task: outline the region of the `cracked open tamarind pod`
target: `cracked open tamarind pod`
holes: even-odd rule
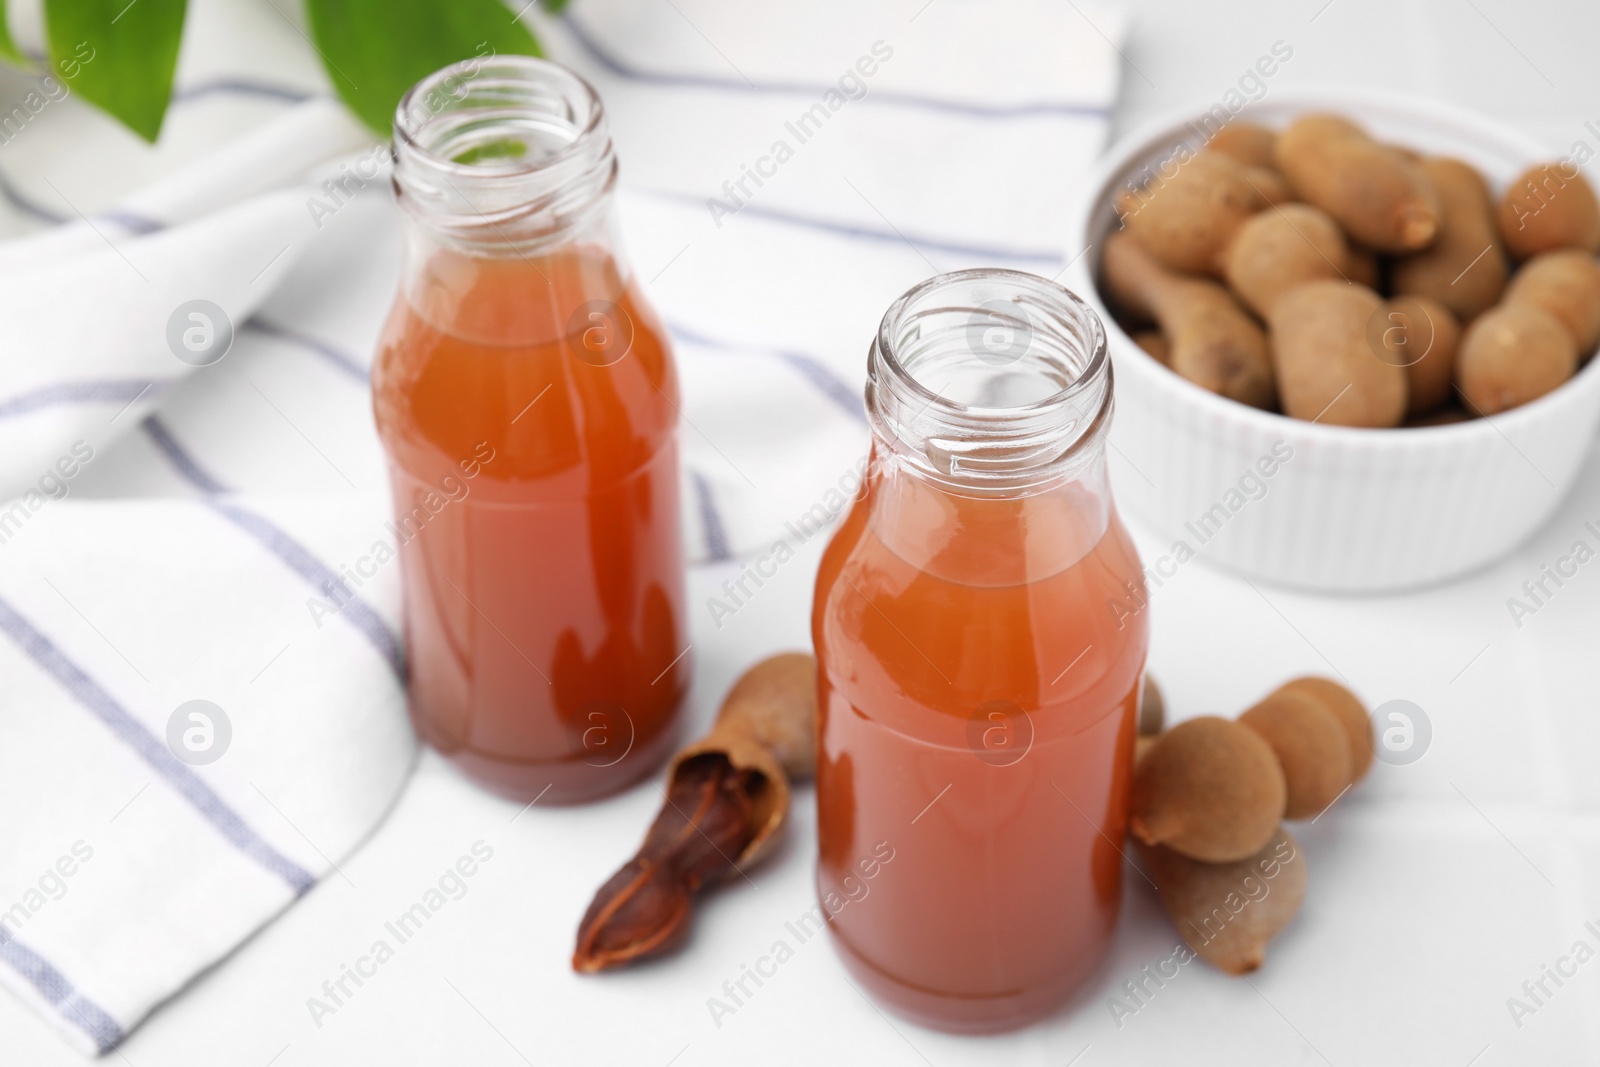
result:
[[[808,777],[815,771],[816,661],[810,654],[786,653],[764,659],[746,671],[727,694],[711,732],[675,755],[669,767],[664,803],[636,854],[597,891],[580,924],[571,966],[579,972],[592,973],[664,952],[681,941],[688,928],[695,891],[740,872],[774,846],[786,821],[790,803],[790,779]]]
[[[716,722],[708,736],[678,754],[675,763],[722,740],[744,738],[757,744],[778,760],[791,781],[811,778],[815,771],[816,659],[808,653],[783,653],[766,658],[743,673],[726,696]]]

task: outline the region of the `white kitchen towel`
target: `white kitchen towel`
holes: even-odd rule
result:
[[[0,710],[0,981],[86,1052],[106,1052],[156,1006],[333,872],[390,808],[412,766],[416,743],[405,721],[396,575],[383,571],[355,590],[337,568],[372,545],[368,522],[382,504],[358,495],[266,501],[228,493],[193,461],[178,469],[206,493],[194,500],[142,499],[137,477],[112,474],[125,433],[165,443],[156,409],[176,384],[204,372],[205,350],[182,360],[168,337],[175,311],[199,299],[222,311],[205,325],[217,355],[322,235],[306,199],[321,192],[322,167],[375,142],[324,90],[299,34],[263,4],[196,4],[180,69],[177,99],[160,144],[150,148],[72,97],[71,83],[8,70],[0,78],[0,100],[49,102],[9,113],[0,145],[0,183],[9,204],[0,259],[0,669],[7,681]],[[38,49],[37,12],[12,6],[24,46]],[[244,57],[277,54],[282,63],[256,74]],[[115,500],[83,501],[95,478]]]
[[[0,708],[0,802],[6,843],[0,867],[0,978],[86,1050],[108,1050],[151,1009],[333,871],[387,810],[411,763],[414,742],[400,712],[403,663],[393,629],[398,590],[391,574],[317,621],[309,620],[305,600],[337,577],[324,563],[366,547],[360,518],[371,510],[366,501],[301,501],[268,505],[232,497],[207,501],[66,501],[43,509],[6,542],[0,576],[0,673],[9,681]]]
[[[641,272],[674,332],[687,395],[685,449],[700,526],[688,540],[706,560],[770,552],[781,538],[791,543],[841,508],[866,453],[867,436],[861,398],[867,348],[885,308],[906,288],[935,273],[987,264],[1058,275],[1073,182],[1102,149],[1119,72],[1120,16],[1100,8],[1033,0],[980,4],[955,0],[794,5],[637,4],[624,0],[586,0],[544,33],[554,51],[593,82],[608,105],[620,154],[627,236]]]
[[[151,149],[71,97],[45,107],[0,153],[0,307],[0,537],[0,660],[15,683],[0,695],[0,816],[18,847],[0,850],[0,908],[22,905],[0,951],[0,978],[86,1048],[103,1050],[341,862],[381,818],[409,767],[393,566],[360,567],[384,535],[386,476],[372,421],[366,368],[398,279],[399,223],[382,174],[333,199],[322,179],[371,156],[371,139],[341,113],[291,12],[262,0],[196,0],[163,140]],[[1076,175],[1101,150],[1117,81],[1122,18],[1106,8],[1041,0],[825,0],[809,5],[577,0],[560,20],[523,10],[550,55],[588,77],[606,102],[621,163],[621,219],[635,268],[673,333],[683,382],[687,543],[694,561],[735,567],[836,517],[865,451],[864,354],[884,308],[906,288],[936,272],[992,264],[1056,276],[1069,256],[1059,245]],[[193,299],[217,305],[234,331],[226,357],[201,367],[178,357],[167,333],[177,310]],[[188,763],[185,739],[208,740],[196,712],[228,719],[229,747],[214,763]],[[11,4],[18,37],[37,43],[37,15]],[[5,73],[0,92],[20,97],[31,80]]]

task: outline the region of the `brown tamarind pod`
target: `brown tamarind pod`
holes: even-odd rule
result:
[[[1600,343],[1600,262],[1593,254],[1577,249],[1559,249],[1537,254],[1520,268],[1505,291],[1504,298],[1507,303],[1520,302],[1535,305],[1555,316],[1574,338],[1580,361],[1587,361]]]
[[[1155,319],[1168,341],[1168,366],[1181,376],[1213,392],[1256,407],[1271,408],[1276,401],[1270,355],[1265,334],[1225,288],[1210,281],[1178,275],[1160,264],[1130,233],[1114,233],[1107,241],[1102,260],[1103,286],[1114,302],[1133,314]]]
[[[1468,328],[1462,340],[1456,366],[1456,383],[1469,408],[1479,415],[1491,415],[1525,404],[1549,393],[1572,377],[1578,365],[1577,343],[1559,318],[1534,303],[1507,300],[1479,317]]]
[[[1293,203],[1262,211],[1245,222],[1222,255],[1224,274],[1234,294],[1259,317],[1266,318],[1280,296],[1310,281],[1343,279],[1350,252],[1339,225],[1326,213],[1307,204]]]
[[[1292,693],[1302,694],[1320,702],[1338,719],[1349,741],[1352,758],[1352,781],[1358,781],[1368,772],[1375,755],[1375,751],[1369,714],[1363,702],[1349,689],[1333,679],[1317,676],[1304,676],[1292,680],[1279,687],[1273,694]]]
[[[1163,730],[1165,725],[1165,703],[1163,693],[1153,676],[1146,673],[1143,682],[1144,687],[1137,727],[1137,734],[1142,737],[1159,735]]]
[[[1274,368],[1284,412],[1292,417],[1334,425],[1366,427],[1397,427],[1407,411],[1407,383],[1404,369],[1380,357],[1370,338],[1370,329],[1384,302],[1373,291],[1340,281],[1314,281],[1290,290],[1275,301],[1269,320]]]
[[[1600,249],[1600,202],[1577,166],[1569,162],[1554,162],[1529,168],[1508,186],[1499,204],[1496,216],[1500,233],[1511,255],[1519,260],[1560,248],[1576,248],[1593,253]]]
[[[1471,415],[1458,406],[1449,405],[1422,415],[1409,418],[1403,425],[1408,428],[1422,428],[1452,425],[1470,421]]]
[[[1152,257],[1168,269],[1191,274],[1220,274],[1219,256],[1243,221],[1267,205],[1266,197],[1253,186],[1242,164],[1219,152],[1203,152],[1181,163],[1170,178],[1163,178],[1138,191],[1127,190],[1118,198],[1117,208],[1126,229]]]
[[[1138,849],[1168,914],[1181,936],[1198,955],[1229,975],[1241,975],[1255,971],[1264,963],[1266,945],[1294,918],[1305,896],[1308,878],[1303,851],[1288,832],[1279,826],[1269,841],[1252,855],[1233,862],[1215,864],[1200,862],[1158,845]]]
[[[1347,257],[1344,267],[1344,275],[1350,282],[1377,291],[1383,291],[1383,269],[1377,254],[1370,249],[1354,244],[1349,244]]]
[[[1469,321],[1499,301],[1510,270],[1496,225],[1490,192],[1481,175],[1471,166],[1456,159],[1434,158],[1420,164],[1439,195],[1441,213],[1438,235],[1431,246],[1400,258],[1394,263],[1392,276],[1395,294],[1428,297],[1442,305],[1462,321]]]
[[[596,972],[664,952],[679,942],[688,931],[693,895],[706,885],[740,872],[774,846],[789,814],[791,777],[803,778],[815,773],[816,661],[810,654],[789,653],[767,658],[747,670],[729,691],[710,734],[676,754],[669,767],[665,801],[637,853],[598,890],[580,923],[571,966],[579,972]]]
[[[1273,167],[1244,165],[1243,171],[1245,178],[1268,207],[1294,202],[1294,194],[1287,181]]]
[[[1353,782],[1353,761],[1350,742],[1339,720],[1322,703],[1300,692],[1275,692],[1241,714],[1238,722],[1256,732],[1269,744],[1283,769],[1287,791],[1284,819],[1295,820],[1321,815]]]
[[[1274,151],[1278,135],[1271,129],[1256,123],[1236,121],[1225,124],[1213,134],[1206,145],[1207,150],[1223,153],[1248,166],[1270,168],[1274,166]]]
[[[1353,240],[1382,252],[1406,252],[1424,248],[1436,238],[1440,219],[1440,202],[1431,182],[1416,163],[1377,141],[1349,120],[1330,114],[1306,114],[1278,135],[1275,148],[1275,164],[1300,198],[1330,214]]]
[[[1136,344],[1154,359],[1164,365],[1168,365],[1170,358],[1169,347],[1165,337],[1158,329],[1136,331],[1132,336]]]
[[[742,674],[725,697],[712,731],[703,739],[685,748],[673,760],[674,765],[702,751],[720,751],[718,746],[734,738],[747,738],[779,761],[790,781],[810,779],[815,770],[816,659],[808,653],[781,653],[762,660]]]
[[[1270,840],[1284,813],[1286,790],[1284,772],[1273,750],[1258,734],[1234,721],[1212,716],[1188,719],[1163,733],[1136,766],[1131,798],[1129,832],[1143,843],[1164,845],[1194,859],[1215,863],[1235,861],[1250,856]]]
[[[1448,401],[1452,395],[1461,328],[1454,315],[1435,300],[1418,294],[1393,298],[1385,303],[1383,319],[1369,325],[1369,340],[1382,357],[1403,368],[1406,376],[1408,417],[1433,410]]]

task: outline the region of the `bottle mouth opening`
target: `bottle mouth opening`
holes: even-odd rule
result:
[[[1024,487],[1063,475],[1084,442],[1095,440],[1109,420],[1112,402],[1111,371],[1103,325],[1090,307],[1068,290],[1039,276],[1008,270],[978,269],[937,276],[914,287],[892,304],[882,320],[869,360],[869,410],[915,462],[954,484]]]
[[[432,227],[468,243],[520,243],[570,227],[610,189],[617,169],[603,106],[596,91],[578,75],[556,63],[532,57],[511,55],[461,61],[436,71],[411,88],[397,106],[394,124],[395,188],[400,205]]]
[[[955,413],[993,417],[1049,410],[1066,404],[1072,396],[1091,389],[1108,366],[1105,333],[1098,316],[1071,291],[1035,275],[1010,270],[976,269],[932,277],[907,291],[886,311],[877,336],[877,349],[885,367],[933,406]]]
[[[557,64],[529,56],[499,56],[486,60],[470,59],[442,68],[413,85],[397,106],[394,127],[396,139],[428,156],[440,167],[458,170],[469,177],[489,172],[504,176],[532,173],[558,163],[583,137],[597,131],[604,121],[604,109],[596,92],[581,77]]]

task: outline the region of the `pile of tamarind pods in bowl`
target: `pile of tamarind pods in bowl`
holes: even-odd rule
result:
[[[1304,588],[1341,592],[1386,591],[1435,583],[1489,564],[1522,541],[1554,511],[1577,478],[1600,422],[1600,241],[1600,203],[1581,166],[1600,146],[1575,143],[1565,155],[1493,120],[1431,100],[1345,89],[1281,90],[1237,112],[1202,104],[1130,135],[1111,149],[1082,192],[1066,248],[1068,284],[1102,315],[1117,382],[1111,461],[1119,501],[1185,558],[1192,553],[1249,575]]]
[[[1569,380],[1600,340],[1600,203],[1576,163],[1556,159],[1527,167],[1497,197],[1472,163],[1383,143],[1346,117],[1317,111],[1298,117],[1280,132],[1246,121],[1223,126],[1187,161],[1117,196],[1123,230],[1108,237],[1101,258],[1101,288],[1128,327],[1155,326],[1134,336],[1155,359],[1201,387],[1244,404],[1330,425],[1369,427],[1428,425],[1499,413],[1544,396]]]

